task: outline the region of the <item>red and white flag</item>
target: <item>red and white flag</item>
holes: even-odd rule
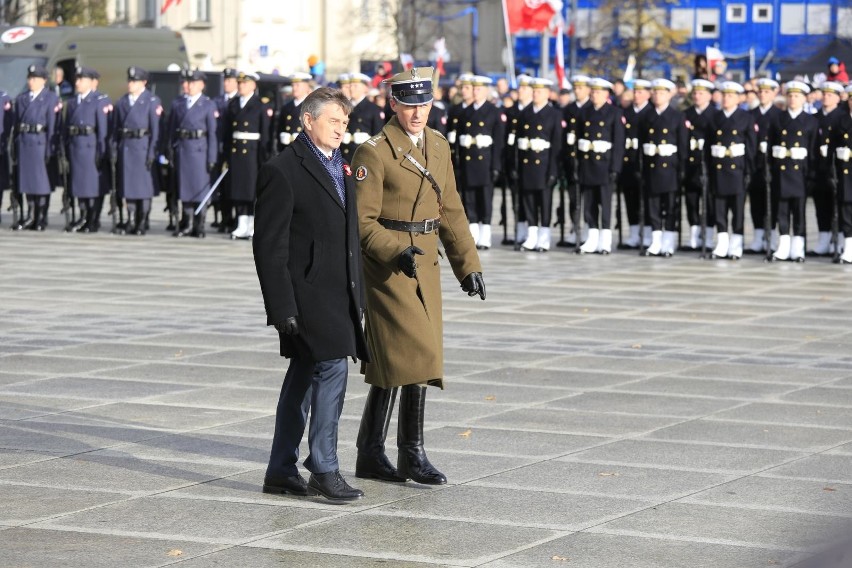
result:
[[[179,5],[181,2],[181,0],[163,0],[163,3],[161,7],[160,13],[161,15],[165,13],[167,9],[173,5]]]
[[[564,23],[561,17],[558,20],[557,26],[555,34],[556,38],[555,55],[555,71],[559,88],[566,88],[569,86],[565,74],[564,49]]]
[[[561,14],[563,4],[562,0],[504,0],[504,8],[506,12],[510,35],[523,30],[537,31],[541,32],[549,29],[555,14]]]

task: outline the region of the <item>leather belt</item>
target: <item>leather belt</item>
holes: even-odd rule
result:
[[[68,127],[68,134],[72,136],[82,136],[89,135],[93,134],[95,130],[93,126],[75,126],[73,125]]]
[[[46,126],[42,124],[20,124],[17,130],[21,133],[40,133],[46,130]]]
[[[404,232],[428,234],[437,231],[441,223],[440,218],[428,219],[418,222],[412,222],[382,218],[381,217],[376,220],[386,229]]]
[[[196,130],[178,129],[177,132],[179,138],[184,139],[199,139],[203,138],[207,136],[207,130]]]
[[[122,138],[142,138],[151,134],[148,129],[129,129],[123,128],[119,130],[119,132]]]

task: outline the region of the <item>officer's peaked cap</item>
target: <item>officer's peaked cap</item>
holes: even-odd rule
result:
[[[397,102],[406,105],[419,105],[427,103],[433,100],[433,78],[434,68],[430,67],[415,67],[397,74],[383,82],[389,84],[391,88],[391,95]]]

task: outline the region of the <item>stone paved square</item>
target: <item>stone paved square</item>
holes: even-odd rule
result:
[[[446,390],[428,393],[426,445],[433,462],[449,476],[442,488],[354,479],[355,438],[367,388],[352,364],[338,447],[344,476],[367,493],[361,502],[340,506],[320,499],[265,495],[261,491],[276,403],[287,361],[278,357],[276,334],[267,328],[249,242],[233,242],[211,232],[204,241],[167,237],[164,217],[155,212],[151,232],[144,238],[62,234],[56,204],[47,233],[11,233],[4,211],[0,241],[0,567],[239,566],[396,567],[752,568],[800,565],[852,529],[852,269],[815,257],[802,264],[699,260],[692,252],[669,259],[645,259],[628,250],[605,256],[576,256],[566,249],[524,254],[499,246],[482,253],[489,299],[483,302],[465,297],[444,267]],[[394,461],[395,419],[387,444]]]

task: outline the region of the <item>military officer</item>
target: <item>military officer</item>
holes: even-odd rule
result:
[[[722,94],[722,109],[716,115],[709,136],[705,143],[705,152],[709,154],[707,160],[711,192],[714,197],[714,211],[717,234],[716,245],[712,253],[713,257],[738,259],[742,256],[745,195],[755,158],[757,148],[756,129],[753,115],[739,108],[739,96],[745,92],[741,84],[731,81],[722,82],[719,90]]]
[[[358,454],[355,476],[400,482],[408,479],[427,484],[445,484],[447,477],[431,464],[424,449],[423,427],[427,384],[443,388],[443,351],[439,241],[443,244],[445,255],[465,293],[486,298],[481,266],[455,183],[448,142],[439,132],[425,128],[432,97],[432,68],[414,68],[390,78],[393,116],[381,132],[357,148],[352,165],[355,176],[367,304],[365,330],[372,361],[361,368],[370,387],[357,440]],[[399,453],[395,469],[384,454],[386,426],[396,387],[401,387],[397,442]]]
[[[843,247],[843,252],[839,260],[842,264],[852,264],[852,84],[846,86],[847,101],[843,105],[843,111],[832,129],[828,151],[833,154],[836,173],[839,214],[839,226],[845,237]]]
[[[549,103],[552,81],[544,78],[531,78],[532,101],[521,112],[518,119],[515,143],[517,150],[517,170],[519,193],[529,225],[526,238],[521,245],[521,250],[543,252],[549,251],[551,244],[552,193],[557,180],[559,153],[561,147],[562,127],[559,110]]]
[[[48,221],[48,210],[52,186],[48,172],[48,164],[54,154],[56,125],[62,105],[57,96],[45,87],[48,75],[47,71],[42,65],[33,64],[28,67],[27,82],[28,89],[17,97],[14,104],[16,141],[16,153],[18,164],[18,191],[26,197],[28,205],[27,218],[19,220],[16,230],[26,229],[44,231]]]
[[[296,138],[302,129],[300,121],[298,108],[307,96],[313,89],[313,76],[309,73],[301,72],[297,72],[287,76],[291,81],[293,98],[282,107],[278,120],[278,124],[276,129],[278,150],[280,152]]]
[[[357,146],[361,144],[374,135],[380,132],[385,123],[385,116],[384,111],[366,97],[371,81],[370,77],[362,73],[353,73],[345,76],[342,86],[345,86],[353,106],[352,112],[349,116],[350,121],[341,146],[342,155],[345,160],[351,161]]]
[[[60,132],[61,142],[65,147],[65,151],[68,161],[71,195],[78,200],[80,218],[65,230],[69,232],[78,232],[88,233],[97,231],[96,215],[97,211],[97,201],[101,194],[101,180],[99,170],[107,153],[107,113],[104,106],[99,103],[99,96],[94,90],[93,81],[98,72],[88,67],[77,67],[76,72],[75,85],[76,97],[70,97],[66,104],[65,115]]]
[[[641,225],[645,222],[640,217],[640,200],[641,190],[639,185],[640,165],[638,137],[639,127],[644,116],[651,112],[652,106],[649,102],[651,93],[651,82],[643,79],[636,79],[633,83],[633,104],[624,110],[625,128],[625,149],[622,168],[618,181],[620,190],[624,197],[629,229],[629,236],[624,244],[625,248],[639,248],[640,242]],[[645,239],[650,239],[650,227],[647,227],[644,235]]]
[[[708,202],[703,204],[706,212],[706,225],[704,235],[701,231],[702,220],[701,215],[701,208],[704,192],[704,187],[708,182],[708,167],[705,157],[705,146],[714,122],[718,109],[711,104],[712,94],[715,89],[715,84],[705,79],[696,79],[691,82],[693,104],[684,112],[688,134],[689,153],[685,166],[685,180],[683,186],[687,217],[690,228],[689,242],[688,247],[694,250],[701,248],[703,242],[712,247],[713,239],[711,226],[714,222],[711,206],[712,197],[710,197],[708,188]]]
[[[494,104],[487,100],[493,80],[485,76],[473,76],[472,81],[473,100],[463,120],[458,123],[457,137],[462,198],[469,223],[469,227],[478,249],[487,250],[492,246],[491,225],[494,185],[500,175],[506,117]]]
[[[577,135],[576,148],[579,156],[578,165],[578,179],[582,193],[584,220],[589,228],[587,241],[580,248],[580,253],[595,253],[610,254],[612,241],[611,216],[613,190],[622,167],[625,148],[625,122],[620,108],[608,102],[613,83],[601,78],[594,78],[589,83],[591,90],[590,105],[583,108],[577,119]]]
[[[652,98],[653,108],[644,118],[639,129],[639,143],[643,156],[643,178],[648,215],[651,223],[651,244],[646,251],[646,255],[670,257],[674,252],[679,218],[677,205],[678,191],[683,180],[688,149],[688,137],[683,114],[670,104],[676,88],[674,83],[666,79],[654,79],[652,83]]]
[[[238,71],[233,68],[224,68],[223,73],[222,93],[214,98],[218,115],[217,132],[219,147],[219,154],[213,176],[218,176],[227,160],[224,150],[225,144],[222,137],[225,129],[225,121],[227,117],[227,111],[230,100],[237,96],[237,81]],[[214,210],[214,220],[210,227],[216,228],[218,233],[230,232],[235,228],[234,224],[233,208],[230,202],[230,175],[226,175],[222,180],[218,189],[212,198],[211,203]],[[221,214],[221,222],[217,220]]]
[[[829,255],[835,252],[832,242],[832,218],[835,205],[832,199],[832,190],[823,182],[830,177],[832,160],[828,151],[830,143],[831,134],[834,124],[844,112],[840,105],[841,97],[844,93],[844,86],[837,82],[827,81],[821,85],[822,97],[822,106],[816,115],[818,122],[818,137],[819,153],[815,158],[815,166],[816,170],[811,177],[808,194],[813,198],[818,227],[818,237],[816,245],[809,253],[821,256]],[[841,245],[843,236],[839,234],[837,245]]]
[[[777,214],[779,234],[778,249],[773,253],[772,260],[793,260],[797,262],[805,262],[805,207],[808,181],[815,175],[819,144],[818,139],[819,124],[816,117],[804,111],[804,107],[810,88],[802,81],[790,81],[785,84],[787,109],[770,124],[768,135],[773,191],[777,197]]]
[[[144,235],[146,231],[146,219],[149,212],[155,189],[152,167],[158,147],[160,123],[163,112],[161,101],[146,88],[149,75],[146,70],[132,65],[127,71],[128,91],[116,104],[114,111],[113,143],[117,153],[117,174],[119,194],[126,201],[128,218],[125,232],[129,234]]]
[[[757,147],[758,151],[755,161],[753,173],[748,190],[751,217],[754,229],[753,239],[746,252],[751,253],[760,253],[765,252],[765,242],[772,235],[765,235],[767,208],[768,201],[771,209],[775,208],[771,195],[767,195],[767,187],[765,173],[765,169],[768,157],[767,152],[768,145],[767,138],[770,124],[781,115],[783,111],[775,106],[775,100],[778,94],[779,84],[774,80],[767,78],[760,78],[757,83],[759,106],[750,111],[757,126]],[[770,225],[774,224],[775,212],[771,210]]]
[[[230,100],[224,135],[229,174],[231,178],[230,191],[231,202],[234,204],[237,216],[237,227],[231,234],[231,239],[251,239],[254,232],[254,206],[256,181],[260,165],[267,160],[269,126],[273,115],[273,109],[259,99],[256,93],[256,84],[259,78],[257,74],[249,72],[241,72],[238,77],[238,96]]]
[[[169,116],[167,136],[169,145],[175,161],[174,167],[176,176],[178,196],[183,208],[183,216],[187,221],[176,228],[173,234],[177,237],[188,235],[200,238],[205,237],[204,214],[203,210],[196,215],[194,211],[204,198],[211,183],[210,175],[214,172],[218,156],[217,122],[219,117],[216,105],[210,98],[203,94],[206,78],[203,72],[196,70],[189,73],[188,80],[188,92],[185,98],[176,102]]]
[[[573,225],[574,223],[575,242],[569,244],[576,244],[576,238],[581,240],[581,235],[577,235],[577,229],[582,225],[580,216],[582,212],[578,211],[580,204],[580,187],[577,181],[579,155],[576,148],[576,142],[579,137],[577,133],[580,125],[578,118],[582,110],[591,104],[589,83],[592,79],[585,75],[574,75],[571,80],[572,85],[575,95],[575,100],[563,109],[563,119],[566,125],[565,132],[565,146],[562,155],[562,166],[569,183],[573,190],[570,194],[570,214]]]
[[[516,104],[503,110],[506,117],[506,138],[504,146],[504,158],[503,162],[505,175],[509,178],[515,217],[515,227],[514,236],[515,248],[519,250],[523,242],[527,239],[529,226],[523,201],[520,195],[518,184],[519,179],[518,168],[518,159],[516,141],[519,136],[520,118],[522,111],[532,103],[533,91],[532,82],[534,78],[522,73],[517,78],[517,92],[518,98]]]

